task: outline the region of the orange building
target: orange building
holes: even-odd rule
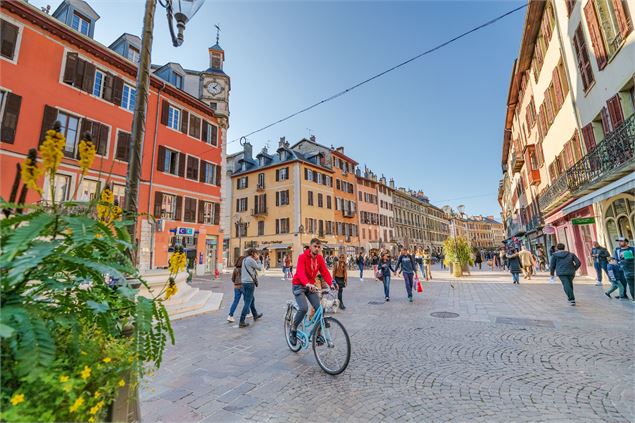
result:
[[[336,229],[336,235],[339,253],[354,254],[358,252],[359,248],[359,234],[358,230],[356,182],[355,169],[358,163],[344,154],[344,147],[339,147],[331,151],[334,174],[333,173],[334,185],[335,209],[334,214]]]
[[[2,2],[2,40],[0,86],[2,129],[0,148],[0,195],[8,200],[16,174],[16,165],[23,161],[29,149],[37,147],[45,132],[56,120],[61,122],[66,139],[65,154],[55,183],[56,199],[88,199],[108,184],[112,187],[119,204],[123,205],[132,120],[136,94],[134,87],[138,64],[90,38],[97,17],[94,11],[72,12],[81,17],[68,24],[22,1]],[[142,149],[142,164],[137,235],[139,250],[139,265],[142,270],[166,266],[170,249],[176,244],[185,245],[190,258],[196,260],[198,273],[213,270],[222,257],[219,242],[221,132],[216,115],[209,106],[171,84],[152,75],[147,111],[146,134]],[[78,144],[84,131],[91,131],[97,150],[96,161],[79,188]],[[37,193],[30,191],[26,201],[32,203],[41,200]],[[156,219],[144,217],[145,213],[153,215]],[[51,195],[45,189],[44,200]],[[64,2],[65,8],[76,3]]]
[[[357,190],[359,209],[358,215],[359,223],[359,232],[360,245],[366,253],[379,249],[381,244],[380,239],[382,235],[380,232],[380,217],[379,212],[378,189],[379,184],[376,175],[366,168],[363,174],[357,175],[357,182],[356,186]]]

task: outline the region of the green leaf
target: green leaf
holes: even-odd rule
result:
[[[117,288],[117,293],[124,297],[125,298],[132,300],[134,299],[136,294],[137,294],[138,290],[130,288],[131,287],[125,286],[121,286]]]
[[[1,323],[0,324],[0,337],[4,338],[8,338],[12,336],[15,331],[15,329],[5,324]]]
[[[103,313],[109,310],[110,310],[110,308],[108,304],[104,301],[103,300],[100,304],[94,301],[90,300],[86,302],[86,305],[90,308],[97,314]]]
[[[110,274],[111,277],[118,279],[124,279],[124,277],[117,268],[120,267],[111,262],[107,264],[94,261],[89,258],[83,258],[71,256],[66,256],[61,259],[77,266],[77,270],[81,273],[90,273],[96,276],[101,280],[105,274]]]
[[[7,280],[11,287],[23,281],[28,276],[30,271],[38,266],[48,257],[54,253],[55,248],[59,245],[59,240],[51,242],[37,241],[32,242],[31,247],[22,254],[7,262],[8,257],[4,256],[0,260],[0,269],[7,271]]]
[[[13,234],[9,235],[6,242],[3,246],[3,256],[6,256],[8,262],[12,259],[21,251],[29,247],[29,246],[34,239],[42,235],[48,226],[52,225],[56,216],[43,213],[36,216],[26,224],[24,224],[18,227]]]

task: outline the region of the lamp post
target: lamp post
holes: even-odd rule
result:
[[[204,0],[146,0],[142,34],[142,42],[136,82],[136,91],[135,108],[132,125],[130,157],[127,175],[124,207],[127,217],[131,222],[128,228],[133,245],[136,245],[136,229],[138,206],[138,196],[141,167],[141,152],[145,131],[146,116],[148,99],[154,19],[157,1],[166,9],[169,27],[173,44],[176,48],[183,43],[183,33],[186,24],[201,7]],[[128,253],[136,264],[136,254],[130,249]],[[177,33],[175,36],[172,19],[176,20]]]
[[[242,250],[242,238],[243,234],[242,229],[243,224],[246,224],[245,229],[249,227],[249,222],[247,221],[248,222],[243,221],[242,216],[235,221],[235,223],[239,239],[239,256]]]

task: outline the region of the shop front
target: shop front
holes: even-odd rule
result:
[[[205,241],[205,259],[204,266],[204,273],[210,273],[215,274],[216,270],[217,263],[218,249],[218,237],[211,235],[207,235]]]
[[[257,247],[261,252],[263,256],[268,258],[270,267],[279,268],[283,267],[284,259],[285,254],[291,254],[292,243],[270,242],[263,242]]]

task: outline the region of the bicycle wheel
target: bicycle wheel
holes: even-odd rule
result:
[[[302,344],[298,338],[295,346],[292,345],[290,339],[290,333],[293,321],[297,312],[296,308],[291,306],[290,308],[289,306],[285,315],[284,326],[285,339],[290,350],[294,352],[298,352],[301,348]]]
[[[343,325],[335,318],[329,316],[324,318],[324,333],[318,333],[322,332],[319,327],[315,328],[312,345],[314,353],[319,366],[327,373],[333,375],[337,375],[343,372],[346,368],[350,360],[351,350],[351,346],[349,337]]]

